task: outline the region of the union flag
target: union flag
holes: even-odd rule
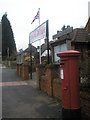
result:
[[[31,21],[31,25],[36,19],[40,19],[40,7],[39,9],[32,22]]]

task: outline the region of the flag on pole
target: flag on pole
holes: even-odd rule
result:
[[[41,20],[40,19],[40,7],[39,9],[32,22],[31,23],[31,24],[37,19]]]

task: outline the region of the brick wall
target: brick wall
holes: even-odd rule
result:
[[[24,65],[23,63],[22,68],[22,76],[23,80],[28,80],[29,78],[29,70],[28,65]]]
[[[36,86],[38,90],[39,88],[39,67],[36,67]]]
[[[46,73],[47,77],[47,91],[48,95],[53,96],[53,80],[56,78],[58,78],[58,74],[57,74],[59,67],[59,65],[58,65],[52,64],[54,65],[49,65],[48,64]]]
[[[52,77],[52,72],[50,68],[48,67],[46,72],[47,78],[47,89],[46,87],[47,91],[47,93],[50,97],[51,96],[53,95],[52,90],[53,88],[52,83],[52,79],[53,75]]]
[[[19,76],[19,65],[17,63],[16,70],[16,71]]]
[[[48,94],[49,96],[53,96],[53,81],[54,79],[59,77],[58,73],[59,75],[59,65],[46,65],[48,66],[43,65],[39,65],[38,67],[37,65],[36,72],[37,84],[37,88],[41,89],[42,90]]]
[[[38,83],[37,81],[38,85],[38,89],[39,88],[45,92],[50,96],[53,96],[59,99],[59,100],[63,99],[61,97],[61,81],[59,77],[59,66],[57,65],[50,65],[46,66],[42,65],[38,67],[37,66],[36,72],[37,78],[36,76]],[[89,118],[90,116],[90,96],[89,92],[88,94],[84,92],[80,92],[81,107],[82,113],[86,114]]]
[[[41,77],[46,74],[46,69],[45,65],[41,65],[43,64],[39,65],[36,67],[36,78],[37,88],[41,89],[42,85]]]
[[[53,82],[53,96],[54,96],[60,100],[61,100],[61,82],[60,78],[56,78],[58,79],[54,79]]]
[[[19,65],[19,76],[21,76],[21,73],[22,67],[23,66]]]
[[[44,76],[41,76],[41,90],[44,90],[42,91],[47,92],[47,82],[46,75],[42,75]]]
[[[20,68],[19,74],[22,78],[22,65],[21,63]]]
[[[21,77],[24,79],[22,80],[28,80],[29,78],[29,70],[28,65],[22,64],[21,65],[17,64],[16,69],[17,74]]]

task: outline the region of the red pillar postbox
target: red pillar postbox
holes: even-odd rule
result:
[[[72,50],[68,50],[70,51],[66,51],[58,53],[57,56],[60,57],[60,77],[62,81],[61,84],[62,82],[62,88],[61,86],[62,94],[62,108],[63,106],[62,113],[63,119],[71,119],[69,118],[81,119],[80,101],[80,97],[79,92],[80,94],[79,87],[79,77],[78,62],[78,58],[80,54],[80,52]]]

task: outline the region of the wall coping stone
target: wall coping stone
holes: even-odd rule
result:
[[[40,64],[35,67],[40,68],[42,68],[46,66],[47,65],[41,64]]]
[[[56,69],[58,67],[59,69],[60,65],[56,64],[50,64],[45,67],[48,69]]]

